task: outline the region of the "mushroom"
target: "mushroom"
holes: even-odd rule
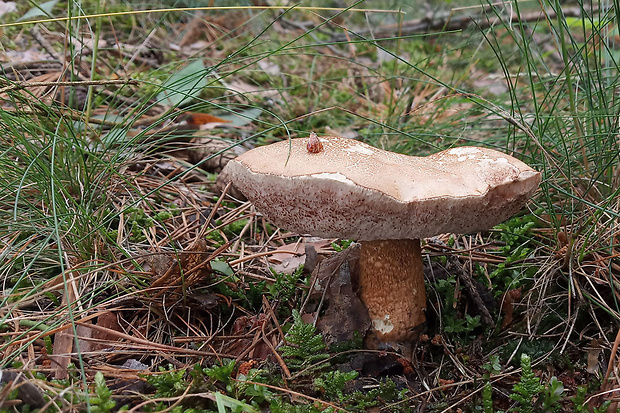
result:
[[[384,342],[405,342],[416,338],[425,319],[426,300],[420,239],[444,233],[469,233],[488,229],[505,220],[521,209],[540,183],[541,174],[522,162],[501,152],[479,147],[457,147],[425,157],[412,157],[379,149],[352,139],[329,136],[321,137],[319,146],[313,133],[310,138],[300,138],[255,148],[228,163],[226,171],[235,186],[272,222],[281,227],[304,234],[351,239],[361,242],[359,294],[367,308],[377,337]]]

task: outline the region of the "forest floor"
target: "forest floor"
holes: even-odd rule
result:
[[[146,6],[117,1],[52,1],[33,7],[0,0],[0,300],[0,411],[318,412],[322,411],[515,412],[616,411],[620,381],[620,234],[619,85],[617,9],[529,2],[479,6],[425,3],[418,8],[370,1],[332,8],[294,7],[197,7],[191,2]],[[227,162],[254,147],[312,133],[357,139],[387,150],[419,156],[462,145],[485,146],[509,153],[541,172],[544,180],[531,201],[514,217],[488,231],[474,234],[444,234],[422,241],[427,298],[426,322],[418,339],[404,346],[373,346],[366,339],[365,310],[356,295],[357,240],[315,238],[276,227],[218,175]]]

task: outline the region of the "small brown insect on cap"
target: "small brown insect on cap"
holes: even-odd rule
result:
[[[488,229],[512,216],[523,206],[539,185],[541,178],[540,173],[513,157],[494,150],[477,147],[457,147],[425,157],[413,157],[378,149],[355,140],[329,136],[320,138],[321,151],[309,152],[313,136],[272,144],[254,149],[229,162],[227,170],[233,183],[273,223],[289,230],[326,237],[343,237],[362,241],[381,239],[418,239],[449,232],[467,233]]]
[[[308,152],[313,153],[318,153],[322,151],[323,150],[323,146],[319,138],[316,133],[312,132],[309,137],[307,145],[307,148]]]

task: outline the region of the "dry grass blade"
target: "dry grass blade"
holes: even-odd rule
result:
[[[11,85],[0,88],[0,94],[2,94],[11,91],[28,88],[47,87],[70,86],[91,86],[122,85],[128,85],[137,86],[139,83],[135,80],[130,79],[124,80],[120,79],[118,80],[109,80],[87,81],[54,81],[44,82],[34,81],[12,82]]]
[[[228,354],[200,351],[189,349],[185,349],[161,344],[131,336],[111,329],[91,324],[87,324],[79,322],[76,322],[76,324],[92,329],[103,332],[111,336],[115,336],[123,339],[146,347],[140,347],[144,349],[149,348],[155,350],[171,352],[173,354],[184,354],[200,356],[203,356],[234,357]]]

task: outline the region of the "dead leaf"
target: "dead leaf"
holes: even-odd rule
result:
[[[230,160],[234,159],[248,150],[243,145],[235,145],[236,142],[212,136],[204,136],[206,132],[197,132],[191,140],[191,145],[192,149],[187,152],[189,162],[195,164],[202,161],[201,168],[210,172],[220,172]]]
[[[81,352],[86,353],[93,351],[99,351],[106,350],[112,347],[114,342],[119,340],[119,336],[110,333],[111,331],[124,332],[118,322],[116,314],[110,311],[104,311],[97,318],[96,325],[105,329],[95,329],[88,326],[89,322],[77,326],[76,329],[78,336],[78,342]]]
[[[206,39],[205,43],[210,44],[219,39],[229,31],[238,30],[248,18],[248,14],[243,11],[233,11],[219,15],[207,15],[201,11],[197,11],[192,19],[186,26],[186,30],[178,45],[174,45],[176,49],[185,48],[194,48],[195,43],[204,42],[198,39],[202,38]]]
[[[148,391],[149,386],[146,381],[143,374],[137,374],[138,372],[142,372],[146,373],[149,369],[148,365],[142,363],[135,359],[127,359],[121,366],[107,365],[102,365],[97,367],[97,370],[105,374],[106,379],[113,378],[113,380],[107,382],[109,388],[116,391],[120,394],[126,395],[132,393],[138,393],[143,394]]]
[[[164,274],[154,274],[155,279],[150,287],[155,288],[162,288],[153,294],[156,298],[164,293],[173,291],[178,292],[183,288],[187,288],[208,277],[211,273],[211,267],[208,258],[211,254],[207,252],[208,245],[205,240],[200,239],[187,249],[183,251],[179,254],[180,258],[177,262],[175,259]]]
[[[13,64],[21,62],[31,62],[42,61],[49,58],[48,54],[43,53],[37,49],[32,48],[30,49],[13,51],[15,50],[5,50],[4,53],[7,59],[6,60]]]
[[[235,79],[229,83],[224,84],[228,90],[244,95],[248,95],[248,94],[257,96],[261,98],[271,98],[280,95],[282,92],[274,88],[275,89],[266,89],[262,87],[250,84],[239,79]]]
[[[199,40],[190,44],[185,47],[186,50],[190,50],[192,51],[205,49],[213,44],[214,43],[203,40]]]
[[[219,117],[204,113],[192,112],[186,112],[177,119],[180,121],[186,121],[188,125],[198,127],[208,124],[215,123],[217,124],[230,123],[230,121]]]
[[[127,359],[123,364],[121,367],[126,369],[144,371],[149,369],[149,366],[135,359]]]
[[[8,13],[13,12],[17,10],[16,3],[12,1],[10,2],[0,2],[0,17],[5,14]]]
[[[328,345],[339,342],[354,340],[356,331],[363,336],[372,324],[366,308],[357,295],[354,284],[359,272],[359,256],[360,248],[358,244],[323,261],[315,270],[313,277],[318,284],[314,285],[315,294],[318,285],[320,289],[327,288],[325,296],[328,307],[323,316],[318,319],[317,327],[324,335]]]
[[[76,330],[78,341],[78,347],[80,352],[85,354],[93,351],[94,346],[92,342],[92,338],[93,330],[88,327],[89,326],[84,325],[76,326]],[[90,322],[85,322],[85,324],[90,324]]]
[[[600,372],[599,357],[602,351],[600,340],[593,339],[590,344],[591,348],[588,350],[587,365],[586,369],[588,373],[597,375]]]
[[[264,331],[264,327],[269,320],[269,315],[262,313],[255,316],[242,316],[236,319],[233,325],[232,335],[248,335],[253,333],[253,337],[239,339],[231,345],[227,351],[231,354],[239,356],[245,354],[252,358],[263,360],[267,358],[271,353],[269,348],[265,342],[260,339]]]
[[[52,104],[52,94],[58,96],[58,91],[63,88],[57,88],[51,84],[51,82],[57,82],[62,75],[60,72],[49,72],[31,78],[27,81],[32,83],[37,82],[50,82],[51,85],[43,86],[30,87],[26,90],[18,91],[24,98],[33,96],[43,101],[47,104]],[[0,94],[0,99],[5,100],[10,100],[7,93]]]
[[[270,75],[279,75],[280,73],[280,67],[276,64],[272,62],[264,60],[260,60],[257,65],[266,73]]]
[[[64,379],[68,377],[68,372],[67,367],[71,360],[70,354],[72,353],[74,340],[73,329],[69,328],[65,328],[57,332],[54,337],[53,349],[53,353],[50,357],[51,361],[51,369],[56,379]],[[74,278],[74,271],[66,271],[65,275],[66,279],[65,288],[62,301],[62,307],[67,308],[76,304],[78,288],[78,279]]]
[[[291,274],[295,272],[300,265],[304,264],[305,260],[305,242],[296,242],[298,243],[287,244],[276,249],[275,251],[289,251],[289,252],[275,253],[271,255],[268,259],[271,268],[278,273]],[[290,252],[295,252],[297,254],[291,254]]]
[[[0,408],[8,408],[10,405],[3,402],[9,397],[3,397],[9,395],[16,387],[18,391],[17,396],[23,404],[28,404],[32,407],[41,407],[45,405],[45,400],[39,387],[34,384],[21,372],[0,370],[0,384],[5,384],[0,393]]]
[[[306,260],[306,248],[310,247],[314,248],[317,253],[327,252],[326,247],[331,244],[332,240],[319,239],[318,241],[310,242],[306,242],[302,241],[285,245],[278,248],[274,251],[287,251],[284,253],[274,253],[269,257],[270,267],[275,271],[279,273],[291,274],[296,271],[299,266],[305,264]],[[291,251],[295,252],[297,254],[290,254]]]
[[[505,328],[511,324],[513,319],[514,306],[514,302],[518,301],[521,297],[521,286],[520,288],[507,291],[503,298],[502,303],[501,310],[504,315],[504,318],[501,325],[501,329]]]
[[[500,96],[508,92],[508,88],[505,79],[502,77],[496,76],[492,76],[485,72],[478,73],[473,73],[472,78],[476,77],[471,84],[476,88],[484,90],[491,95],[496,96]]]
[[[56,333],[54,338],[53,355],[49,356],[52,362],[51,368],[54,373],[54,378],[59,379],[65,379],[68,375],[67,367],[70,361],[70,356],[68,355],[72,352],[73,344],[73,338],[72,329],[68,328]]]
[[[438,383],[440,387],[447,386],[453,384],[454,384],[455,381],[452,379],[445,379],[439,378]]]
[[[316,249],[311,245],[305,245],[305,252],[304,271],[308,273],[312,273],[316,267],[323,257],[320,257]]]
[[[257,367],[259,363],[257,360],[252,359],[241,364],[239,366],[237,373],[239,375],[247,376],[250,370]]]

